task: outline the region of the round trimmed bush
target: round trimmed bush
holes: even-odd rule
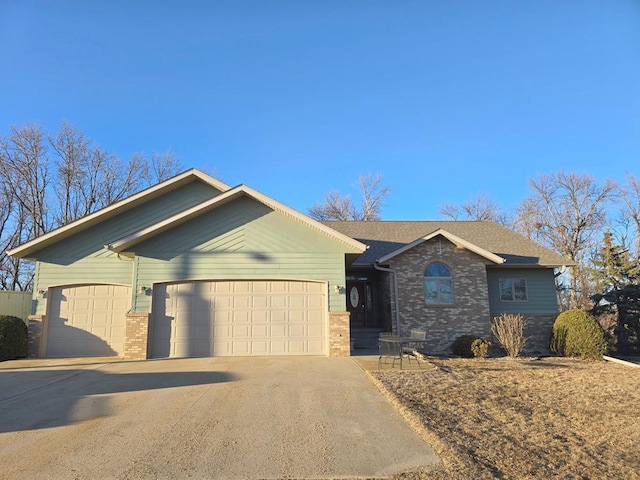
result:
[[[27,328],[23,320],[17,317],[0,315],[0,361],[17,359],[18,358],[23,358],[27,356]]]
[[[472,344],[477,340],[482,340],[481,337],[474,335],[463,335],[456,338],[451,346],[451,350],[454,355],[470,358],[474,357],[474,354],[472,350]]]
[[[475,339],[471,345],[471,349],[472,353],[475,358],[485,358],[488,356],[489,350],[491,346],[491,342],[480,338]]]
[[[553,325],[550,346],[551,351],[560,355],[593,359],[601,359],[603,355],[607,352],[607,342],[602,328],[595,318],[584,310],[576,309],[563,312],[559,315]]]

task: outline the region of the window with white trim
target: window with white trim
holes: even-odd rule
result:
[[[424,292],[425,304],[430,305],[446,305],[454,303],[453,280],[451,270],[444,263],[438,262],[434,262],[427,266],[424,273]]]
[[[525,278],[499,278],[500,300],[504,302],[528,302],[527,286]]]

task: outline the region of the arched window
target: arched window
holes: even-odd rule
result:
[[[453,282],[451,271],[446,265],[440,262],[434,262],[427,266],[424,273],[424,282],[425,304],[430,305],[445,305],[454,303]]]

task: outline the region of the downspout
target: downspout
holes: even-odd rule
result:
[[[397,275],[394,269],[380,266],[376,260],[373,265],[375,269],[381,271],[390,273],[393,277],[394,298],[397,334],[400,335],[400,312],[399,307],[398,288]]]

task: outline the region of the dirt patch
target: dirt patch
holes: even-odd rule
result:
[[[394,478],[410,480],[419,479],[432,480],[482,478],[536,479],[640,479],[640,457],[637,452],[640,441],[640,376],[637,369],[605,362],[592,362],[558,358],[510,360],[512,359],[461,359],[431,360],[432,367],[421,371],[370,371],[372,379],[398,407],[415,428],[443,460],[442,464],[419,471],[407,472]]]

